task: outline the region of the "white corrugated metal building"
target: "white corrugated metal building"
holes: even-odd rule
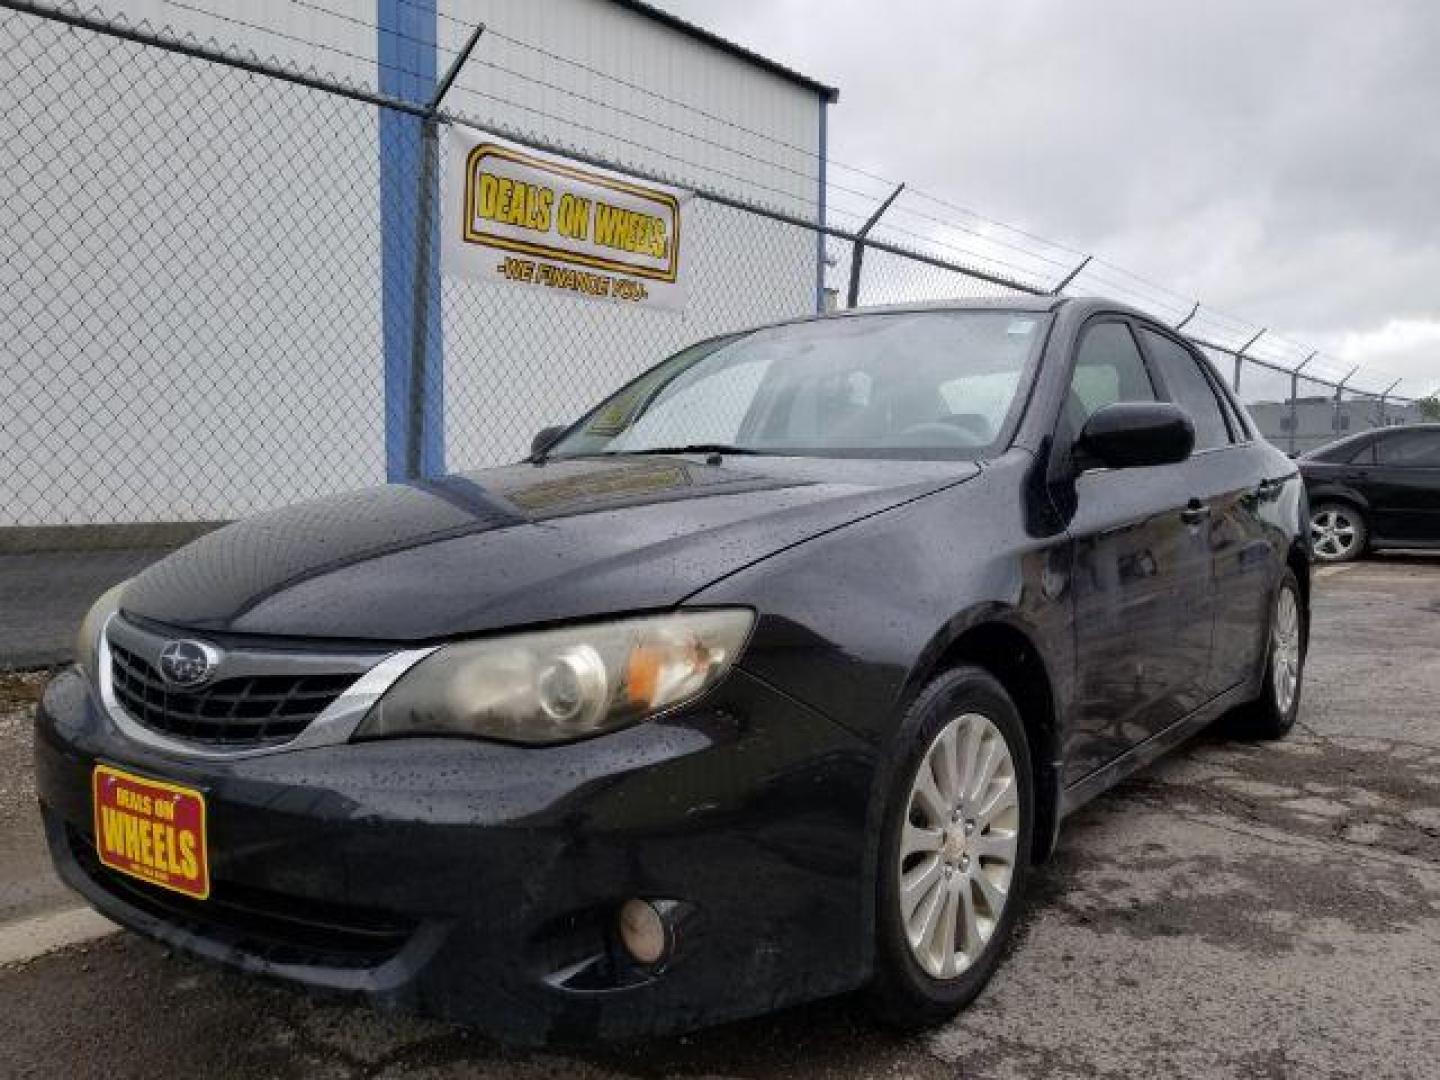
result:
[[[0,113],[0,235],[7,301],[0,311],[0,526],[218,519],[386,478],[383,297],[387,287],[381,159],[386,150],[375,107],[9,11],[0,11],[0,93],[18,104]],[[375,7],[332,0],[108,0],[103,11],[137,25],[385,91],[418,70],[444,70],[477,21],[487,28],[444,106],[494,130],[543,141],[812,220],[822,216],[824,115],[835,91],[635,0],[443,0],[432,17],[426,0],[381,0]],[[518,457],[538,426],[572,417],[607,389],[681,345],[719,331],[815,310],[817,244],[815,233],[699,200],[684,251],[692,267],[690,302],[683,313],[645,311],[446,278],[442,286],[444,464],[453,469]]]

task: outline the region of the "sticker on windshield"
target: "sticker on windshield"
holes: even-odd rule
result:
[[[1032,318],[1016,318],[1011,320],[1007,328],[1007,334],[1017,336],[1026,336],[1032,333],[1036,324],[1036,320]]]
[[[600,409],[586,426],[585,430],[587,434],[603,436],[614,436],[629,427],[644,400],[643,394],[639,392],[631,392],[613,400]]]

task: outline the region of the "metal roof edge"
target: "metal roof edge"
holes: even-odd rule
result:
[[[783,78],[818,93],[827,104],[838,100],[839,90],[818,81],[715,33],[670,13],[643,0],[610,0],[615,4],[635,12],[746,61]]]

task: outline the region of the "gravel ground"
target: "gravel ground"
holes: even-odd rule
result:
[[[53,876],[44,847],[39,817],[35,810],[34,778],[31,763],[31,709],[43,685],[43,673],[0,673],[0,925],[49,910],[75,905],[78,899]]]
[[[1010,959],[981,1000],[944,1030],[901,1038],[875,1029],[852,999],[827,1002],[674,1040],[581,1054],[509,1052],[462,1029],[366,1009],[235,976],[179,957],[126,933],[0,970],[0,1076],[85,1077],[791,1077],[1260,1077],[1434,1077],[1440,1074],[1440,615],[1440,559],[1387,558],[1327,573],[1317,585],[1315,632],[1300,729],[1281,744],[1251,744],[1228,737],[1223,725],[1086,808],[1068,823],[1057,860],[1041,870]],[[29,681],[0,683],[0,903],[3,923],[25,887],[45,891],[26,773]]]

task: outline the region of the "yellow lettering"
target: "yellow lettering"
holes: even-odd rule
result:
[[[137,822],[139,861],[147,866],[154,866],[151,831],[149,822]]]
[[[551,189],[525,183],[508,177],[483,172],[479,178],[478,204],[476,210],[480,217],[536,231],[548,231],[551,227],[554,193]]]
[[[157,821],[151,823],[151,830],[153,838],[153,850],[155,867],[164,870],[171,861],[167,850],[170,830],[163,824]]]
[[[493,220],[496,216],[496,207],[498,196],[498,180],[493,174],[482,173],[479,182],[479,194],[477,211],[481,217]]]
[[[181,873],[181,865],[177,848],[178,833],[175,829],[167,826],[167,862],[169,870],[173,873]]]
[[[127,814],[120,814],[124,836],[124,856],[131,861],[138,860],[139,855],[138,823],[135,818]]]
[[[517,186],[513,180],[507,177],[500,177],[501,193],[497,219],[507,224],[521,224],[519,219],[523,212],[523,192],[517,192]]]
[[[568,238],[584,240],[588,237],[590,224],[590,201],[570,193],[566,193],[561,196],[557,221],[557,232]]]
[[[622,211],[603,202],[597,204],[596,210],[595,233],[595,242],[600,245],[610,247],[620,247],[621,219]]]
[[[124,849],[124,838],[122,824],[122,815],[115,809],[111,807],[101,807],[102,845],[106,851],[119,855]]]
[[[198,863],[196,855],[196,836],[191,830],[181,830],[179,834],[180,864],[179,870],[188,878],[193,879],[198,875]]]
[[[597,244],[632,253],[640,253],[656,258],[664,258],[668,245],[665,233],[665,223],[662,219],[599,202],[596,207],[595,240]]]

